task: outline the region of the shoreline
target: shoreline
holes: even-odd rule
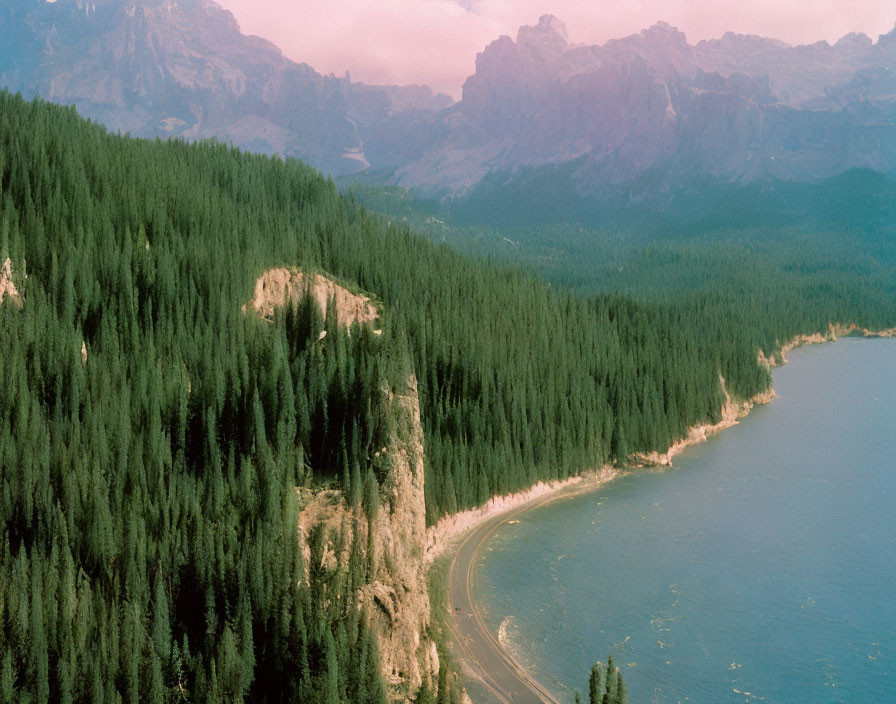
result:
[[[483,505],[444,517],[426,530],[425,564],[428,571],[436,558],[453,552],[452,569],[465,542],[471,538],[478,527],[484,529],[476,536],[479,547],[489,539],[499,527],[516,516],[555,501],[595,490],[607,484],[624,471],[606,464],[600,470],[590,470],[564,480],[540,481],[528,489],[493,497]],[[777,396],[772,384],[765,390],[744,401],[733,401],[726,390],[724,378],[720,377],[726,401],[722,408],[722,419],[717,424],[698,424],[688,429],[687,435],[671,445],[665,452],[637,453],[631,455],[632,469],[671,466],[672,459],[688,447],[706,442],[712,436],[739,423],[755,406],[767,404]],[[858,333],[863,337],[896,338],[896,327],[874,331],[854,325],[830,324],[826,333],[803,334],[795,336],[768,358],[759,350],[757,361],[771,370],[787,363],[787,353],[800,347],[830,342]],[[484,638],[495,643],[504,658],[520,671],[520,677],[530,685],[533,691],[549,695],[484,628]],[[457,657],[460,667],[478,679],[483,679],[481,670],[467,652],[467,657]],[[456,641],[457,618],[449,607],[445,620]],[[470,596],[472,610],[478,614],[478,608]],[[467,568],[472,576],[472,563]]]
[[[596,470],[589,470],[562,480],[539,481],[529,488],[507,494],[493,496],[484,504],[443,517],[435,524],[426,529],[426,561],[428,565],[451,548],[450,544],[465,533],[493,517],[524,506],[550,494],[554,494],[584,483],[597,488],[612,480],[623,470],[608,464]],[[686,435],[671,445],[665,452],[633,453],[629,459],[633,461],[631,469],[670,466],[672,459],[688,447],[703,443],[716,434],[738,424],[755,406],[767,404],[777,396],[772,385],[749,399],[741,401],[733,400],[726,391],[724,378],[720,376],[726,401],[722,408],[722,419],[716,424],[698,424],[689,428]],[[768,358],[760,349],[756,360],[770,370],[787,364],[787,353],[800,347],[836,341],[842,337],[859,335],[868,338],[896,338],[896,327],[875,331],[852,324],[830,323],[826,332],[796,335]]]
[[[527,489],[509,494],[494,496],[483,505],[443,517],[438,523],[426,529],[426,564],[431,565],[433,561],[451,550],[454,542],[483,523],[495,517],[539,505],[568,494],[575,494],[602,486],[617,476],[620,470],[609,465],[605,465],[599,470],[589,470],[578,475],[561,480],[540,481]]]

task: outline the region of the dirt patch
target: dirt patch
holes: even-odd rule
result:
[[[22,300],[20,295],[13,281],[12,272],[11,259],[7,258],[0,269],[0,304],[7,296],[15,303],[21,306]]]
[[[362,324],[372,322],[379,318],[379,312],[370,298],[352,293],[347,289],[319,274],[307,274],[298,270],[281,267],[265,271],[256,282],[251,307],[259,316],[267,320],[272,320],[276,310],[284,306],[288,301],[297,304],[306,293],[310,293],[319,305],[322,315],[326,314],[328,303],[332,300],[340,323],[348,327],[357,322]],[[245,313],[248,306],[243,306]]]

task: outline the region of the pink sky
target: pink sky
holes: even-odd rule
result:
[[[875,39],[893,28],[896,21],[896,0],[313,0],[216,0],[234,13],[244,33],[260,35],[276,43],[290,59],[311,64],[318,72],[342,74],[349,69],[353,80],[371,83],[423,83],[459,99],[461,84],[474,70],[475,54],[503,33],[515,37],[519,25],[536,23],[542,14],[554,14],[566,23],[571,41],[592,44],[631,34],[664,19],[686,33],[689,43],[722,35],[725,31],[770,36],[796,45],[825,39],[832,42],[850,31],[863,32]]]

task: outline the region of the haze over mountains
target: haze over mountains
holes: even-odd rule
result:
[[[341,78],[322,76],[308,66],[285,59],[278,48],[261,38],[242,36],[232,14],[209,0],[100,0],[91,3],[80,0],[8,0],[0,10],[0,34],[14,40],[0,48],[0,83],[27,96],[38,94],[53,102],[76,105],[80,113],[133,136],[179,136],[190,140],[213,137],[253,151],[298,157],[329,173],[342,174],[366,168],[363,141],[388,122],[390,130],[401,130],[403,119],[413,119],[418,113],[429,114],[453,102],[445,96],[434,96],[427,87],[370,87]]]
[[[13,40],[0,49],[0,81],[11,90],[77,106],[80,112],[115,129],[141,136],[215,137],[254,151],[297,156],[336,176],[362,172],[434,196],[469,193],[480,183],[505,183],[560,168],[580,196],[647,177],[666,183],[673,178],[710,176],[726,181],[749,182],[768,179],[805,181],[832,176],[856,167],[888,174],[896,173],[896,30],[874,40],[864,35],[848,35],[836,43],[793,47],[772,39],[728,33],[719,39],[690,45],[683,34],[665,23],[598,47],[570,44],[562,21],[550,16],[519,30],[516,40],[502,35],[477,56],[476,73],[467,79],[459,103],[420,86],[384,87],[354,83],[347,77],[322,76],[309,66],[288,61],[271,42],[242,35],[232,15],[210,0],[135,0],[86,4],[80,0],[13,0],[0,9],[0,30]]]

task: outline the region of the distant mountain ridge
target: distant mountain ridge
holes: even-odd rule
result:
[[[363,142],[378,130],[421,112],[429,113],[453,102],[447,96],[435,95],[426,86],[372,87],[315,72],[310,66],[289,61],[270,41],[241,34],[233,15],[210,0],[55,0],[7,0],[0,12],[0,33],[14,40],[0,49],[0,78],[4,85],[27,96],[38,94],[50,101],[76,105],[81,113],[116,129],[137,136],[179,136],[190,140],[213,136],[253,151],[298,157],[336,175],[367,168]]]
[[[584,194],[658,170],[674,175],[706,174],[726,180],[749,181],[766,178],[804,180],[831,176],[852,168],[868,168],[890,174],[896,169],[896,30],[874,42],[863,35],[849,35],[832,46],[825,42],[799,47],[757,37],[727,34],[720,39],[689,45],[683,33],[662,22],[636,35],[594,46],[569,44],[563,24],[547,15],[535,27],[521,27],[516,41],[503,35],[477,56],[476,73],[465,81],[462,100],[433,119],[432,134],[440,135],[411,161],[399,167],[394,178],[399,184],[431,192],[463,192],[477,185],[486,174],[503,171],[510,180],[518,169],[565,163],[575,164],[577,186]]]
[[[0,49],[0,81],[10,89],[77,106],[82,114],[137,136],[215,137],[253,151],[298,157],[333,175],[361,173],[432,196],[471,194],[486,181],[490,186],[562,166],[578,196],[585,197],[646,177],[659,184],[697,176],[737,182],[776,179],[803,181],[830,177],[857,167],[896,174],[896,30],[877,39],[851,33],[832,45],[826,42],[794,47],[773,39],[729,33],[718,39],[689,44],[684,34],[663,22],[634,35],[593,46],[569,43],[564,23],[548,14],[533,26],[520,27],[516,40],[502,35],[482,51],[457,103],[422,86],[369,86],[318,73],[310,66],[289,61],[271,42],[241,34],[234,17],[211,0],[138,0],[86,2],[82,0],[9,0],[0,11],[0,31],[13,39]]]

